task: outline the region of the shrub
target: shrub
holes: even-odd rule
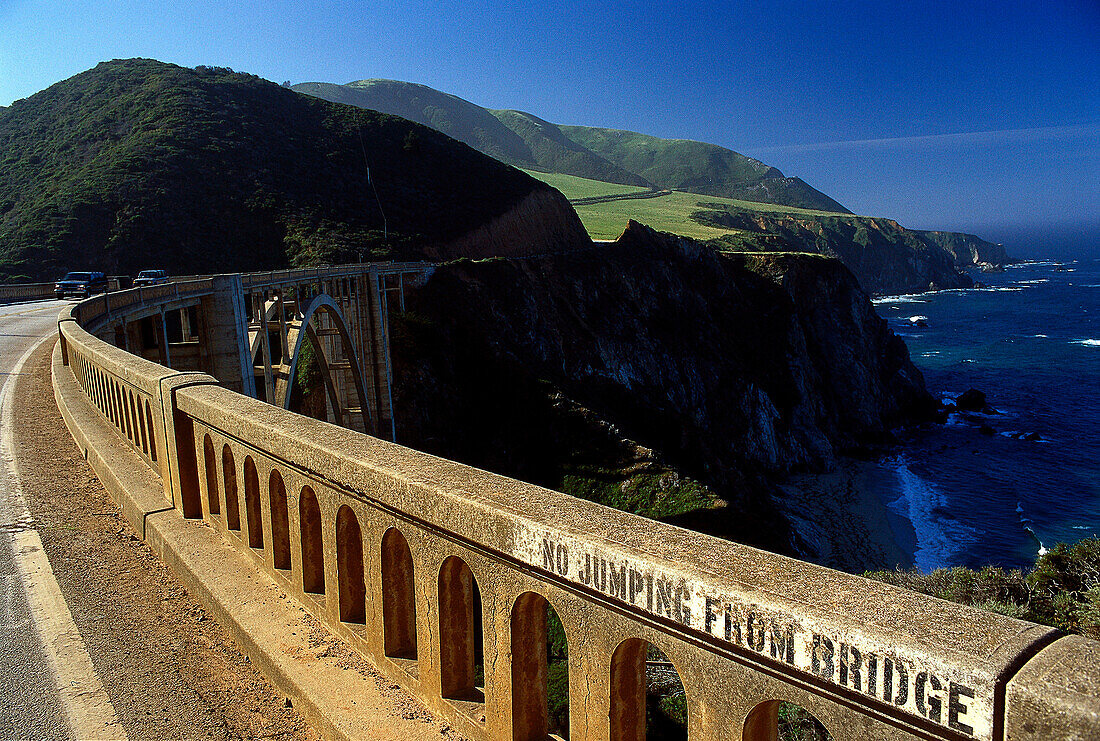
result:
[[[867,572],[864,576],[925,594],[1084,635],[1094,639],[1100,639],[1100,538],[1090,538],[1071,545],[1060,543],[1038,558],[1034,567],[1027,573],[990,566],[977,570],[960,567],[938,569],[926,574],[915,569],[907,570]]]

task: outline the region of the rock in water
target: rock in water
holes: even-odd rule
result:
[[[997,412],[987,404],[985,393],[973,388],[971,388],[956,398],[956,405],[959,410],[966,411],[993,414]]]

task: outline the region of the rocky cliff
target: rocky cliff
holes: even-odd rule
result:
[[[891,426],[926,415],[933,404],[902,342],[890,332],[848,270],[835,259],[803,254],[720,254],[705,246],[632,223],[615,245],[521,259],[465,260],[439,265],[423,286],[408,295],[408,314],[395,319],[394,340],[398,437],[403,443],[533,482],[779,551],[798,552],[800,540],[769,500],[774,482],[790,471],[821,471],[832,467],[838,455],[889,439]]]
[[[874,294],[904,294],[936,289],[971,287],[974,282],[962,269],[975,265],[979,255],[1002,265],[1007,259],[1002,248],[969,235],[941,232],[925,232],[907,229],[890,219],[844,215],[823,215],[753,211],[722,203],[700,203],[701,208],[691,216],[700,223],[739,231],[712,241],[716,249],[742,251],[794,251],[816,253],[837,257],[854,273],[865,290]]]
[[[1003,245],[989,242],[971,234],[939,231],[917,231],[919,236],[948,250],[954,257],[957,265],[962,268],[1009,265],[1016,260],[1009,257]]]
[[[456,239],[427,246],[420,253],[430,260],[450,259],[459,255],[474,258],[497,256],[521,256],[591,247],[591,242],[574,209],[560,192],[551,188],[533,191],[504,213],[491,219]]]

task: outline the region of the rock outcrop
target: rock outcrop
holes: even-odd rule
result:
[[[936,231],[917,231],[916,234],[948,250],[954,256],[957,267],[964,268],[991,266],[1003,266],[1017,261],[1008,256],[1004,246],[984,240],[972,234]]]
[[[836,260],[807,254],[721,254],[701,244],[632,223],[616,244],[522,259],[462,260],[438,266],[426,283],[407,298],[408,313],[396,323],[394,345],[398,439],[415,447],[615,505],[625,496],[634,508],[678,523],[781,551],[796,552],[797,536],[769,501],[772,482],[790,471],[827,471],[840,454],[887,441],[892,426],[928,415],[934,406],[903,342],[888,330],[849,271]]]
[[[907,230],[891,219],[841,215],[821,215],[754,211],[720,203],[700,203],[701,209],[691,216],[699,223],[739,231],[711,241],[717,249],[748,251],[792,251],[816,253],[837,257],[855,274],[865,291],[875,294],[898,294],[922,292],[927,290],[972,287],[973,281],[962,269],[970,264],[962,262],[948,246],[952,245],[964,256],[964,244],[978,250],[980,240],[952,240],[963,235]],[[980,253],[990,257],[997,257],[983,247]]]

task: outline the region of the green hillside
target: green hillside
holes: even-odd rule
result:
[[[582,126],[560,126],[519,110],[487,110],[460,98],[421,85],[385,80],[363,80],[343,85],[304,82],[293,89],[330,100],[395,114],[433,127],[489,155],[519,167],[575,176],[617,184],[666,189],[676,189],[707,195],[848,213],[845,207],[796,178],[786,178],[778,169],[720,146],[685,140],[668,140],[632,132]]]
[[[191,69],[139,58],[105,63],[0,110],[0,280],[50,279],[66,269],[98,269],[129,274],[152,265],[180,273],[250,270],[380,255],[412,256],[425,246],[462,235],[506,211],[535,190],[551,192],[545,185],[426,127],[396,117],[308,97],[250,75],[206,67]]]
[[[578,203],[573,206],[592,239],[606,240],[617,238],[632,219],[658,230],[705,241],[730,235],[741,230],[700,220],[698,215],[707,203],[719,203],[734,209],[749,210],[767,214],[786,214],[802,217],[828,216],[835,217],[836,213],[779,205],[705,196],[681,191],[673,191],[667,195],[653,198],[608,201],[599,203]],[[567,175],[528,170],[529,174],[555,187],[571,200],[636,193],[640,189]]]
[[[528,174],[556,188],[571,200],[604,196],[615,196],[629,194],[650,192],[649,189],[635,186],[616,184],[566,174],[545,172],[526,169]]]
[[[778,169],[720,146],[695,141],[662,139],[634,132],[583,126],[562,126],[561,130],[566,136],[623,168],[636,173],[659,187],[742,200],[784,205],[835,212],[848,213],[847,209],[797,178],[786,178]]]
[[[538,120],[512,111],[491,111],[457,97],[423,85],[387,80],[363,80],[343,85],[313,82],[292,86],[295,91],[325,99],[400,116],[436,129],[500,161],[520,167],[583,175],[597,180],[646,187],[651,185],[643,179],[614,165],[561,135],[551,123],[543,127]]]

